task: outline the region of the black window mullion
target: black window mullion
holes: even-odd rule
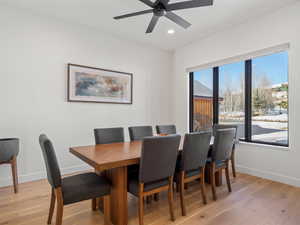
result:
[[[193,132],[194,130],[193,126],[194,124],[194,74],[195,73],[191,72],[189,74],[189,96],[190,94],[189,99],[190,100],[189,103],[190,103],[189,106],[189,128],[190,132]]]
[[[214,67],[213,70],[213,124],[218,124],[219,122],[219,67]]]
[[[252,131],[252,103],[251,105],[252,99],[252,60],[246,60],[245,63],[245,140],[247,141],[251,141]]]

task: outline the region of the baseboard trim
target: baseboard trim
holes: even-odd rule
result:
[[[264,171],[247,167],[239,165],[237,165],[237,171],[243,173],[259,177],[286,184],[298,187],[300,187],[300,179],[293,177],[287,176],[280,174],[267,171]]]
[[[46,178],[46,171],[41,171],[39,172],[27,174],[22,174],[18,176],[19,182],[20,183],[32,182],[33,181],[44,179]],[[63,175],[89,170],[92,168],[87,165],[79,165],[81,166],[77,166],[69,167],[61,169],[62,176]],[[4,187],[11,186],[12,184],[12,178],[9,173],[9,176],[4,179],[0,179],[0,187]]]

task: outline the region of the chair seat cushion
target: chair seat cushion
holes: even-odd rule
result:
[[[84,173],[86,174],[81,174],[64,178],[62,180],[62,189],[64,204],[69,204],[85,200],[96,198],[110,194],[110,189],[111,185],[109,181],[105,178],[94,173]]]
[[[226,164],[224,161],[217,161],[216,164],[216,168],[224,167]],[[207,160],[207,164],[211,164],[212,160],[210,156]]]
[[[200,173],[200,169],[196,169],[194,170],[186,171],[185,173],[185,177],[191,177],[197,175],[201,174]]]
[[[139,186],[138,173],[134,174],[130,174],[132,175],[128,177],[128,192],[136,196],[138,196],[139,190]],[[169,182],[168,179],[165,179],[158,181],[144,184],[144,192],[147,192],[155,189],[158,188],[165,186],[167,186]]]
[[[197,175],[201,174],[200,173],[200,168],[198,169],[187,171],[185,171],[185,178],[187,178]],[[179,182],[179,178],[178,174],[179,175],[178,173],[177,176],[175,176],[174,179],[175,182]]]

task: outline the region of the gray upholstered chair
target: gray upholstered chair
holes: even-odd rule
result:
[[[232,128],[236,129],[235,142],[234,141],[231,157],[230,159],[231,163],[233,177],[236,177],[235,159],[236,144],[238,143],[239,139],[238,133],[239,133],[238,125],[232,124],[215,124],[213,127],[213,131],[215,134],[216,130],[221,129]]]
[[[167,190],[168,190],[168,196],[171,219],[174,221],[175,219],[173,209],[173,177],[175,170],[176,161],[180,142],[180,135],[170,135],[172,136],[156,137],[147,137],[143,139],[142,150],[141,154],[139,174],[129,177],[128,184],[128,191],[139,198],[139,221],[140,225],[143,225],[143,219],[144,207],[143,203],[144,201],[144,197]]]
[[[95,143],[98,144],[107,144],[111,143],[124,142],[124,130],[122,127],[119,127],[115,128],[104,128],[94,129]]]
[[[76,175],[64,178],[62,178],[55,152],[53,146],[51,142],[46,135],[40,135],[39,140],[43,155],[46,167],[47,175],[48,180],[52,188],[51,200],[49,213],[48,220],[48,224],[51,224],[53,214],[55,206],[55,201],[57,201],[56,225],[62,225],[63,209],[64,205],[66,205],[86,200],[92,199],[92,209],[95,210],[97,209],[96,199],[103,196],[104,202],[104,217],[105,225],[110,225],[110,197],[111,185],[109,181],[105,178],[98,175],[94,173],[88,173]]]
[[[210,172],[210,178],[213,196],[213,200],[217,200],[216,191],[215,177],[215,173],[219,171],[221,174],[223,169],[225,169],[226,179],[229,193],[230,191],[231,193],[231,186],[229,172],[229,161],[231,158],[232,151],[236,133],[236,129],[232,128],[228,128],[226,129],[218,129],[215,131],[214,142],[213,148],[211,153],[211,157],[207,164],[209,166]]]
[[[18,184],[17,165],[17,156],[19,152],[19,139],[15,138],[8,138],[4,139],[0,139],[0,165],[3,164],[11,164],[13,182],[14,188],[14,192],[17,193],[18,191]]]
[[[132,141],[141,140],[146,137],[153,136],[153,133],[152,126],[136,126],[134,127],[130,127],[128,128],[129,132],[130,140]]]
[[[137,126],[133,127],[130,127],[128,128],[129,132],[130,140],[133,141],[143,140],[145,137],[149,137],[153,136],[153,131],[152,126]],[[137,173],[138,173],[139,167],[139,165],[132,165],[128,167],[128,174]],[[147,203],[151,203],[152,199],[152,196],[147,196]],[[158,193],[154,195],[154,198],[157,202],[159,199],[159,195]]]
[[[176,126],[174,125],[157,125],[156,128],[157,134],[163,134],[167,135],[172,134],[176,134]]]
[[[186,209],[184,199],[184,188],[185,184],[196,180],[200,178],[201,191],[204,205],[207,203],[205,188],[205,169],[209,148],[210,150],[210,143],[212,135],[212,132],[198,132],[194,133],[186,134],[185,137],[183,147],[176,170],[177,172],[177,180],[179,184],[180,190],[180,195],[182,214],[184,217],[186,214]]]

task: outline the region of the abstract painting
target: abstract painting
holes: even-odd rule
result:
[[[116,71],[97,68],[79,65],[72,64],[68,64],[68,101],[74,102],[92,102],[111,103],[128,104],[132,104],[132,74],[123,72]]]

